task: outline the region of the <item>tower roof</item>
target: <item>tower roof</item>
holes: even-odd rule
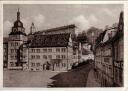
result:
[[[20,20],[20,12],[18,7],[17,15],[17,19],[14,23],[14,27],[23,27],[23,24]]]
[[[9,34],[10,35],[20,35],[18,34],[26,35],[25,31],[25,27],[24,29],[23,24],[20,20],[20,12],[18,8],[17,15],[17,19],[14,23],[14,27],[13,25],[12,30]]]

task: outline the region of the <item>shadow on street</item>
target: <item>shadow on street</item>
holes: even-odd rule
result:
[[[53,82],[49,84],[48,83],[48,87],[86,87],[86,84],[88,76],[89,71],[92,69],[92,65],[91,64],[88,64],[84,65],[75,69],[73,69],[67,72],[62,72],[50,78],[51,80],[52,78]]]

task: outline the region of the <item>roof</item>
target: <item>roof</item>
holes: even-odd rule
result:
[[[70,34],[69,33],[65,33],[63,34],[59,34],[45,35],[35,35],[30,44],[29,45],[30,48],[34,48],[49,47],[64,47],[68,46],[69,38],[70,38]]]
[[[35,32],[35,34],[45,33],[58,31],[59,30],[70,28],[75,28],[76,27],[75,24],[70,24],[72,25],[68,25],[59,27],[48,29],[41,31]]]
[[[22,27],[23,29],[23,24],[20,20],[16,20],[14,23],[14,27]]]
[[[9,35],[14,35],[21,34],[26,36],[26,33],[19,31],[15,31],[17,32],[10,32]]]

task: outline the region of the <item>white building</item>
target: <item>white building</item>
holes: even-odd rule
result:
[[[37,35],[37,36],[35,35],[32,41],[29,45],[29,50],[28,48],[29,56],[29,70],[35,70],[33,71],[40,70],[38,71],[47,70],[67,70],[71,68],[72,62],[72,58],[73,52],[71,36],[70,34],[64,33],[65,34],[60,34],[44,35]]]

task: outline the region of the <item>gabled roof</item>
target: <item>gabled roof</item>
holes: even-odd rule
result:
[[[64,47],[68,46],[69,38],[70,38],[70,34],[69,33],[65,33],[63,34],[59,34],[45,35],[35,35],[30,44],[29,45],[30,48],[34,48],[49,47]]]

